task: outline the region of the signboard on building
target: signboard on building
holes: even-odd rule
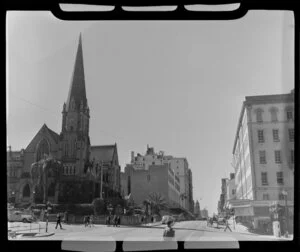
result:
[[[262,216],[269,217],[270,215],[269,207],[265,207],[263,206],[261,207],[254,207],[254,215],[257,216]]]

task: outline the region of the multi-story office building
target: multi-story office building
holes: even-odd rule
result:
[[[224,210],[225,202],[226,202],[227,186],[227,178],[222,178],[221,181],[221,189],[220,200],[218,202],[218,215],[223,214]]]
[[[200,206],[199,201],[197,200],[194,207],[194,214],[196,218],[201,217]]]
[[[24,164],[24,150],[18,151],[13,151],[11,150],[11,146],[9,146],[9,149],[7,153],[7,196],[8,202],[14,203],[17,200],[15,199],[20,197],[19,188],[18,188],[22,173],[22,169]],[[27,190],[27,192],[25,192],[25,196],[30,197],[30,191]]]
[[[190,168],[188,171],[189,176],[188,179],[189,183],[188,190],[188,208],[190,212],[193,212],[194,208],[193,193],[193,189],[192,176],[192,172]]]
[[[175,208],[180,206],[180,183],[179,178],[169,164],[165,164],[163,165],[150,165],[147,170],[136,169],[131,165],[127,165],[124,172],[121,176],[124,180],[122,183],[123,187],[123,191],[125,195],[131,195],[132,199],[136,205],[142,205],[144,200],[148,198],[151,193],[156,193],[161,195],[164,199],[170,208]]]
[[[208,210],[204,208],[205,209],[200,210],[201,217],[204,218],[208,218]]]
[[[282,205],[285,205],[284,196],[287,192],[287,202],[290,212],[289,216],[293,217],[294,180],[294,92],[286,94],[254,96],[247,97],[243,104],[238,123],[233,149],[233,165],[235,170],[236,200],[231,202],[231,206],[235,208],[235,215],[253,223],[256,228],[259,224],[259,220],[269,219],[269,206],[272,202],[277,201]]]
[[[236,192],[235,177],[235,173],[230,173],[230,178],[226,180],[226,195],[225,204],[225,208],[229,208],[230,201],[235,200],[236,198]]]
[[[175,173],[179,177],[180,183],[180,206],[191,212],[193,211],[193,206],[192,202],[193,200],[193,196],[192,189],[193,191],[192,178],[192,173],[189,167],[188,162],[186,158],[177,158],[170,155],[164,155],[164,152],[160,151],[159,153],[155,153],[154,148],[147,146],[147,149],[145,155],[137,154],[136,157],[134,152],[131,152],[131,166],[136,170],[148,170],[150,166],[156,165],[158,166],[165,165],[170,165],[170,167]]]

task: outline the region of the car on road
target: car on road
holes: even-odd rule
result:
[[[166,223],[170,220],[174,222],[175,222],[175,220],[172,216],[168,215],[166,215],[162,217],[162,224],[168,224]]]
[[[34,220],[34,216],[33,218],[32,214],[26,213],[21,212],[23,211],[9,211],[8,214],[8,221],[11,222],[25,222],[23,223],[29,222],[33,222]]]

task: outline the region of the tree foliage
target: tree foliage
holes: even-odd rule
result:
[[[167,203],[164,197],[158,192],[152,192],[148,195],[148,199],[147,200],[150,204],[150,206],[152,210],[151,212],[160,216],[160,210],[167,209],[168,207]]]
[[[106,209],[106,205],[103,199],[97,198],[93,200],[92,204],[94,208],[94,215],[100,215],[105,213]]]
[[[30,173],[33,186],[38,185],[36,186],[41,186],[43,189],[43,202],[46,203],[48,199],[48,178],[50,177],[54,177],[55,181],[59,181],[61,177],[63,168],[63,166],[61,162],[50,156],[49,156],[42,159],[41,160],[32,164],[31,167]]]

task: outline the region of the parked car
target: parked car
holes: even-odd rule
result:
[[[166,223],[170,220],[174,222],[175,222],[175,220],[172,216],[168,215],[166,215],[162,217],[162,224],[168,224]]]
[[[21,211],[9,211],[8,214],[8,221],[13,222],[22,222],[27,223],[25,222],[30,222],[34,221],[34,216],[33,218],[32,214],[24,213]]]

